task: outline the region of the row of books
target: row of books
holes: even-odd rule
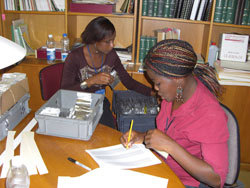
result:
[[[64,11],[65,9],[65,0],[4,0],[5,10],[24,11]]]
[[[139,62],[143,63],[145,57],[148,52],[156,43],[166,39],[180,39],[180,30],[175,28],[165,28],[161,29],[155,30],[155,36],[141,36],[140,39],[139,57]]]
[[[250,25],[250,1],[248,0],[216,0],[216,3],[214,17],[214,22],[223,23],[233,24],[242,25]]]
[[[143,0],[142,9],[142,16],[160,17],[173,18],[177,18],[195,20],[201,20],[205,21],[209,20],[211,13],[212,4],[213,0]]]
[[[145,57],[148,52],[157,42],[157,37],[145,36],[141,36],[140,39],[139,57],[139,62],[143,63]]]
[[[134,12],[134,2],[135,4],[134,0],[124,0],[124,1],[120,9],[122,11],[120,12],[131,14],[135,13]]]
[[[27,24],[25,24],[23,19],[19,19],[17,20],[13,20],[12,22],[11,29],[12,37],[12,41],[13,41],[21,46],[26,49],[26,55],[34,55],[35,51],[34,52],[34,48],[31,47],[31,44],[29,36],[28,28]]]

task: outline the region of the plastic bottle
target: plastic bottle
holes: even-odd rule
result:
[[[47,61],[49,64],[54,63],[55,59],[55,42],[53,38],[53,35],[51,34],[48,35],[47,44]]]
[[[214,62],[216,61],[217,57],[218,49],[219,51],[218,47],[217,47],[215,42],[212,42],[209,48],[208,61],[209,65],[213,67],[214,67]]]
[[[29,188],[30,184],[30,177],[29,177],[27,169],[25,165],[23,164],[20,156],[15,156],[12,160],[10,169],[9,169],[6,180],[6,188]]]
[[[66,33],[64,33],[62,38],[61,41],[62,50],[61,51],[61,60],[64,61],[65,61],[66,58],[69,52],[69,38],[68,38]]]

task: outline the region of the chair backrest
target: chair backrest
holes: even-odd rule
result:
[[[55,63],[57,64],[50,65],[40,70],[39,75],[41,91],[42,98],[43,100],[47,100],[55,93],[60,89],[61,85],[61,81],[63,69],[64,63]]]
[[[221,104],[222,107],[228,117],[228,123],[227,123],[230,136],[229,135],[228,146],[228,153],[229,167],[227,177],[225,182],[225,186],[235,184],[238,178],[240,169],[240,139],[238,123],[236,118],[232,111],[227,107],[225,105]]]

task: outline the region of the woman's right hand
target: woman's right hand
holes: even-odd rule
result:
[[[102,85],[107,85],[113,82],[114,81],[114,77],[109,74],[102,72],[101,72],[97,74],[89,78],[88,77],[87,84],[88,82],[88,87],[91,87],[93,85],[97,85],[95,84]]]
[[[122,144],[126,149],[126,147],[130,148],[133,144],[142,144],[144,142],[144,138],[146,134],[147,133],[141,133],[136,131],[132,131],[131,134],[130,142],[128,142],[128,139],[129,131],[125,133],[124,133],[120,139],[120,140]]]

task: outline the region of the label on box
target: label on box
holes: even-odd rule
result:
[[[247,55],[248,43],[249,36],[247,35],[226,34],[222,34],[221,45],[220,58],[219,56],[220,60],[225,60],[234,61],[245,62],[246,60]]]

